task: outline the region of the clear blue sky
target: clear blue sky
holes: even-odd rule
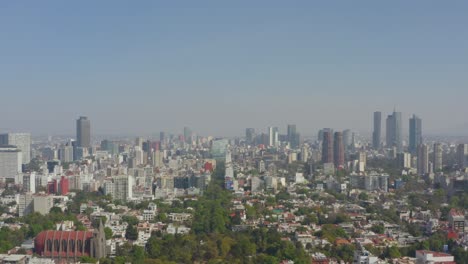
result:
[[[242,135],[245,127],[265,128],[269,125],[278,125],[283,132],[287,123],[295,123],[302,134],[311,135],[320,127],[349,128],[359,131],[371,131],[372,111],[381,110],[386,115],[395,107],[403,112],[405,132],[409,116],[414,113],[420,116],[426,132],[459,134],[468,131],[468,1],[235,1],[110,1],[0,1],[0,85],[2,102],[0,106],[0,130],[30,131],[34,133],[74,133],[75,119],[80,115],[89,116],[95,134],[150,134],[162,130],[178,132],[186,125],[203,134],[220,135]]]

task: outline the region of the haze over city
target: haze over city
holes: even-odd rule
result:
[[[298,1],[293,4],[282,1],[237,1],[233,2],[205,1],[160,2],[152,1],[81,1],[77,2],[47,1],[5,1],[0,4],[0,31],[3,37],[0,43],[0,73],[2,96],[0,126],[1,131],[29,131],[35,134],[73,134],[75,116],[86,115],[93,121],[93,134],[151,134],[163,130],[177,132],[185,125],[202,134],[221,136],[242,136],[246,127],[265,128],[272,125],[282,127],[289,123],[297,124],[303,135],[315,135],[318,129],[324,127],[348,128],[365,133],[371,133],[372,112],[378,110],[385,115],[395,108],[403,113],[404,131],[408,128],[407,119],[414,113],[423,118],[425,134],[460,135],[468,131],[466,99],[468,95],[467,83],[468,39],[466,32],[468,3],[461,1],[399,1],[383,2],[369,1],[336,3],[332,1],[323,2]]]

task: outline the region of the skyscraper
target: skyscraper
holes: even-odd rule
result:
[[[397,152],[401,152],[403,147],[402,140],[402,127],[401,112],[397,112],[395,110],[392,114],[387,117],[386,124],[386,144],[387,148],[396,147],[397,151]]]
[[[457,160],[459,168],[465,168],[468,164],[468,144],[459,144],[457,148]]]
[[[184,127],[184,139],[187,144],[191,144],[192,142],[192,130],[188,127]]]
[[[374,127],[372,141],[373,147],[374,149],[378,149],[380,148],[381,138],[381,112],[374,112]]]
[[[334,135],[334,163],[336,168],[343,168],[344,166],[344,150],[343,137],[343,133],[341,132],[335,132]]]
[[[18,173],[21,173],[22,169],[22,153],[16,146],[4,145],[0,147],[0,178],[15,179]]]
[[[334,159],[333,150],[333,143],[332,132],[329,130],[324,130],[323,132],[322,151],[322,162],[325,163],[334,163],[333,157]]]
[[[419,175],[424,175],[428,173],[429,173],[429,163],[428,146],[424,144],[419,144],[417,150],[418,155],[417,158],[417,165],[418,163],[417,170]]]
[[[278,132],[278,128],[276,127],[269,127],[268,130],[269,142],[269,146],[272,147],[276,147],[278,144],[279,136]]]
[[[416,115],[412,115],[414,116],[409,120],[409,151],[414,154],[416,153],[417,149],[418,146],[423,143],[422,138],[422,120],[418,117]]]
[[[252,145],[254,141],[255,137],[255,129],[253,128],[246,128],[246,143],[250,145]]]
[[[287,127],[287,139],[290,144],[291,148],[297,148],[299,144],[299,142],[297,142],[298,138],[296,127],[296,125],[290,124],[288,124]]]
[[[76,121],[77,137],[77,147],[80,147],[87,148],[91,147],[91,135],[90,128],[91,130],[90,124],[90,120],[86,117],[82,116]]]
[[[0,134],[0,145],[8,145],[15,146],[21,151],[22,155],[22,164],[26,164],[30,163],[31,155],[31,135],[28,133],[8,133],[4,134]]]
[[[434,161],[433,159],[434,172],[441,171],[443,167],[442,154],[443,156],[441,144],[439,143],[435,143],[434,146],[434,157],[433,155]]]
[[[343,131],[343,143],[345,151],[345,153],[350,146],[352,142],[352,137],[353,133],[348,129],[347,129]]]

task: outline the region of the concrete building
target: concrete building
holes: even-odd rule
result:
[[[434,144],[433,159],[433,167],[434,165],[433,171],[436,172],[441,171],[443,168],[443,156],[442,147],[440,143],[436,143]]]
[[[24,193],[26,194],[21,194],[19,197],[18,209],[18,213],[19,217],[22,217],[34,212],[33,201],[33,194],[31,193]]]
[[[335,132],[334,135],[334,160],[335,168],[340,169],[344,168],[345,157],[343,139],[343,133],[341,132]]]
[[[415,154],[416,154],[419,145],[423,143],[422,134],[422,120],[414,114],[411,119],[409,121],[409,149],[410,153]]]
[[[120,175],[122,176],[118,176],[112,177],[112,178],[105,181],[104,186],[104,192],[107,196],[107,194],[111,195],[112,199],[115,200],[126,201],[132,198],[133,196],[134,177],[133,176],[125,175]]]
[[[374,117],[373,122],[374,120],[374,126],[372,138],[372,144],[373,148],[377,150],[378,149],[380,148],[381,140],[381,112],[374,112]]]
[[[332,131],[330,130],[324,130],[323,132],[322,151],[322,162],[325,163],[334,163],[333,147],[333,142]]]
[[[417,149],[418,158],[417,165],[418,163],[417,170],[419,175],[427,175],[425,174],[429,173],[429,159],[428,146],[425,144],[420,144]]]
[[[397,158],[398,166],[401,168],[408,169],[412,167],[412,157],[410,153],[407,152],[397,153]]]
[[[23,164],[22,160],[23,156],[21,151],[15,146],[9,145],[0,146],[0,178],[12,179],[16,178],[18,174],[22,172],[22,164]]]
[[[403,148],[402,129],[402,127],[401,112],[396,112],[395,110],[392,114],[387,117],[386,122],[386,144],[387,148],[389,148],[396,147],[397,151],[397,152],[401,152]]]
[[[457,161],[460,168],[466,168],[468,165],[468,144],[459,144],[457,148]]]
[[[0,134],[0,145],[8,145],[15,146],[21,151],[22,157],[22,164],[26,164],[30,163],[31,155],[31,135],[28,133],[8,133],[4,134]]]
[[[43,215],[45,215],[49,213],[54,204],[53,203],[53,196],[51,195],[34,195],[33,198],[33,204],[34,212],[37,212]]]
[[[77,143],[77,147],[80,147],[87,148],[91,147],[91,128],[90,121],[87,117],[81,116],[76,122]]]
[[[416,263],[419,264],[428,264],[426,263],[435,264],[455,264],[454,258],[452,255],[440,252],[429,251],[427,250],[417,250],[416,253]]]
[[[451,209],[449,213],[448,218],[450,226],[454,231],[459,232],[464,232],[465,230],[465,218],[464,213],[455,209]]]
[[[246,142],[248,145],[252,145],[254,144],[255,136],[255,129],[253,128],[246,128]]]

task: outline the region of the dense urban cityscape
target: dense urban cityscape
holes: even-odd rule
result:
[[[0,1],[0,264],[454,264],[468,264],[468,15],[468,1],[378,1],[184,0],[172,1],[138,0],[22,1]]]
[[[187,126],[178,134],[160,133],[158,138],[94,139],[91,119],[81,116],[76,121],[76,137],[52,137],[37,139],[29,133],[5,133],[0,135],[1,222],[0,245],[2,263],[168,263],[435,263],[464,263],[468,258],[468,232],[466,219],[468,199],[468,144],[455,140],[431,139],[424,137],[422,119],[413,114],[409,120],[409,134],[403,133],[402,114],[395,111],[388,115],[383,127],[381,112],[374,112],[372,137],[366,138],[351,130],[337,131],[332,128],[321,129],[314,138],[303,139],[296,125],[290,123],[283,132],[277,127],[269,127],[264,131],[246,127],[244,137],[220,138],[199,135]]]

